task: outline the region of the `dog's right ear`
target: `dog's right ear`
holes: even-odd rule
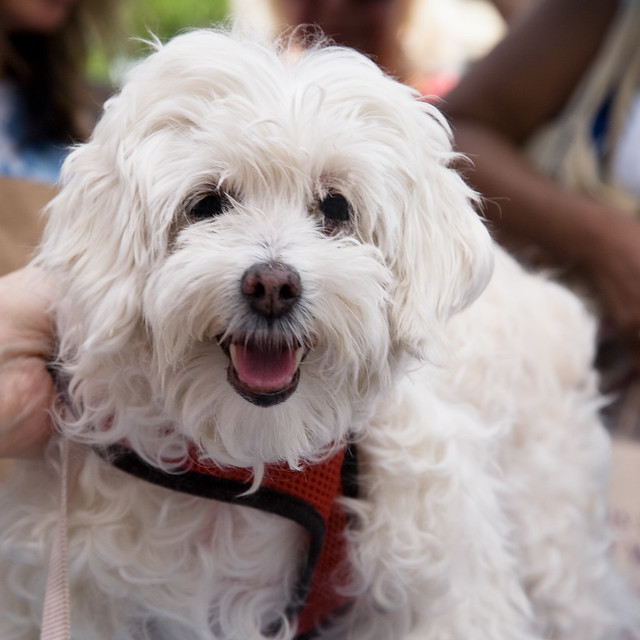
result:
[[[116,142],[99,135],[73,151],[66,160],[63,171],[64,186],[48,207],[45,233],[35,263],[54,276],[63,305],[55,309],[63,350],[77,351],[112,352],[131,342],[131,334],[139,327],[144,274],[148,271],[150,259],[140,200],[134,182],[122,179],[115,163]]]
[[[484,289],[492,275],[494,254],[493,242],[475,207],[477,197],[450,165],[455,156],[452,152],[446,126],[438,116],[428,112],[428,117],[421,121],[410,150],[422,167],[411,189],[403,215],[397,253],[391,264],[396,282],[392,303],[391,320],[398,344],[417,358],[439,361],[447,345],[445,325],[451,316],[460,311],[477,298]]]

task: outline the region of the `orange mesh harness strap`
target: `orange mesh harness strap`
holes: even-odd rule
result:
[[[115,445],[97,452],[121,470],[163,487],[201,497],[258,509],[292,520],[305,529],[310,537],[306,559],[301,569],[293,597],[287,608],[287,616],[292,620],[297,618],[298,630],[297,640],[306,640],[316,635],[316,630],[349,603],[335,586],[345,585],[348,578],[348,567],[346,562],[346,543],[343,534],[347,526],[347,517],[337,499],[341,496],[357,497],[357,472],[354,446],[347,445],[331,458],[318,464],[309,465],[298,471],[279,465],[267,466],[261,486],[252,493],[245,493],[251,488],[251,470],[239,468],[224,468],[192,462],[188,463],[183,473],[170,474],[148,464],[133,451],[122,445]]]

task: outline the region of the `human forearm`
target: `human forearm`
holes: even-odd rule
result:
[[[463,171],[471,184],[483,194],[486,204],[485,213],[496,236],[507,247],[542,259],[548,264],[579,273],[601,300],[605,312],[627,339],[640,366],[640,229],[640,222],[612,206],[558,184],[535,170],[517,147],[493,131],[460,119],[456,124],[456,136],[458,149],[469,155],[474,164],[464,164]]]
[[[485,197],[484,213],[498,238],[502,238],[507,245],[532,246],[540,250],[556,265],[587,269],[593,256],[594,243],[601,242],[611,222],[611,216],[617,214],[608,207],[586,196],[567,189],[535,170],[515,145],[495,131],[472,122],[458,120],[454,123],[457,148],[470,158],[471,163],[461,163],[461,169],[470,183]]]

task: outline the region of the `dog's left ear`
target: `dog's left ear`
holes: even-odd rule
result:
[[[448,129],[439,116],[431,111],[423,124],[426,136],[414,141],[412,152],[417,156],[423,170],[421,175],[417,175],[403,215],[397,254],[391,264],[396,283],[391,312],[391,320],[399,346],[418,358],[439,361],[446,347],[445,325],[451,316],[460,311],[477,298],[484,289],[492,275],[494,254],[493,243],[487,230],[476,210],[477,196],[450,165],[456,156],[452,153]]]

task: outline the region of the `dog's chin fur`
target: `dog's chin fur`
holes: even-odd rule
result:
[[[630,601],[607,556],[606,495],[608,440],[598,418],[599,401],[591,363],[594,327],[580,303],[562,288],[526,272],[494,246],[475,210],[475,196],[450,166],[454,158],[446,125],[437,111],[355,52],[320,45],[301,52],[245,40],[234,34],[203,30],[176,37],[133,70],[121,93],[110,100],[90,142],[73,150],[63,169],[63,189],[50,206],[46,233],[36,264],[55,277],[59,290],[54,310],[59,341],[59,383],[65,390],[56,415],[63,436],[96,447],[124,442],[152,465],[171,471],[194,452],[209,464],[253,468],[256,487],[269,463],[296,467],[326,459],[347,437],[358,443],[360,496],[343,500],[351,522],[347,532],[353,605],[329,626],[326,637],[365,640],[614,640],[630,625]],[[294,522],[247,508],[189,497],[132,478],[88,451],[68,507],[73,637],[94,640],[146,639],[254,640],[272,623],[280,623],[274,639],[287,640],[296,634],[285,614],[307,540]],[[0,637],[6,640],[37,638],[49,551],[58,511],[61,442],[54,438],[45,459],[19,466],[0,498]],[[286,274],[287,295],[265,304],[251,274]]]

